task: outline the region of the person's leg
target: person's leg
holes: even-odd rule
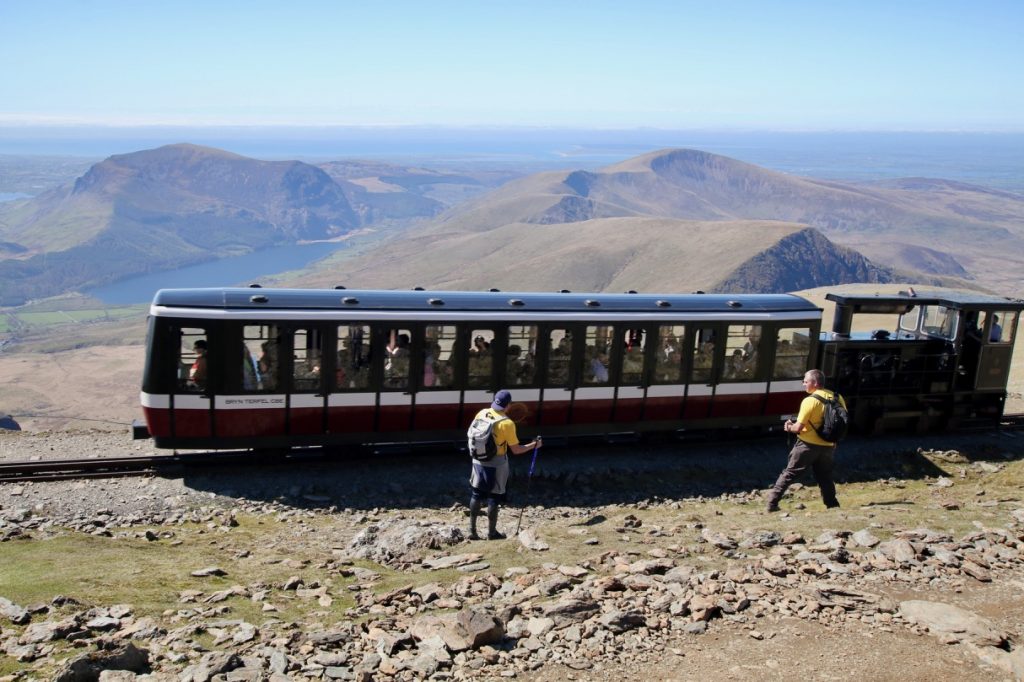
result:
[[[833,469],[834,465],[833,448],[820,448],[821,451],[812,465],[812,472],[819,487],[824,504],[828,508],[837,508],[840,506],[836,495],[836,489],[833,478]]]
[[[505,539],[505,535],[497,531],[496,525],[499,511],[499,501],[492,496],[488,504],[488,540]]]
[[[787,466],[780,474],[772,489],[767,504],[767,511],[778,511],[778,504],[787,489],[808,467],[811,456],[809,446],[801,440],[797,439],[796,443],[791,450]]]
[[[470,515],[469,540],[479,540],[480,537],[477,531],[477,519],[482,509],[482,500],[475,489],[471,494],[469,507]]]

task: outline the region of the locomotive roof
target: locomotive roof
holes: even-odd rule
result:
[[[476,292],[454,291],[241,288],[196,288],[192,289],[163,289],[156,294],[152,305],[162,307],[250,310],[266,309],[305,310],[416,310],[489,311],[608,312],[742,312],[820,312],[820,308],[800,297],[788,294],[648,294],[509,292]]]
[[[909,309],[914,306],[931,305],[941,305],[947,308],[966,310],[1024,310],[1024,301],[975,292],[956,290],[925,290],[914,292],[901,292],[895,295],[875,294],[858,294],[828,293],[825,298],[840,305],[858,307],[864,312],[881,312],[881,308],[887,307]]]

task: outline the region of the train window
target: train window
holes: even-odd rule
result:
[[[336,387],[338,391],[355,390],[366,390],[370,384],[370,369],[372,341],[370,325],[353,324],[340,326],[337,330],[337,338],[335,380]]]
[[[293,331],[293,363],[292,367],[293,391],[312,391],[320,389],[321,385],[323,354],[323,336],[318,329],[310,328],[298,328]]]
[[[506,383],[510,386],[526,386],[534,384],[536,371],[535,355],[538,331],[536,326],[529,326],[513,325],[508,328],[508,344],[506,356]]]
[[[931,336],[936,336],[948,339],[954,338],[956,330],[957,311],[938,305],[923,306],[921,330]]]
[[[207,356],[208,344],[207,333],[205,329],[188,327],[180,329],[180,339],[178,363],[178,386],[185,392],[201,393],[206,391],[208,375]]]
[[[658,349],[656,353],[654,383],[677,383],[681,381],[683,343],[685,338],[685,327],[681,325],[660,325],[658,329]]]
[[[582,380],[584,384],[604,384],[610,382],[609,367],[611,344],[611,327],[606,325],[592,325],[586,327],[584,357],[584,364]]]
[[[1014,339],[1018,316],[1018,311],[997,311],[992,314],[992,320],[989,331],[989,342],[994,343],[1008,344]]]
[[[621,384],[639,385],[643,380],[644,354],[646,339],[643,329],[637,328],[625,329],[621,335],[622,341]]]
[[[802,378],[807,369],[810,349],[811,330],[807,328],[783,328],[778,330],[776,341],[775,361],[772,373],[772,380],[795,379]]]
[[[427,389],[451,388],[454,384],[455,374],[456,327],[452,325],[430,325],[425,328],[425,333],[423,353],[423,377],[422,386]]]
[[[242,329],[242,356],[240,368],[241,380],[239,384],[244,392],[256,392],[277,386],[269,358],[276,353],[276,342],[270,341],[271,335],[271,327],[264,325],[244,325]],[[270,345],[274,345],[274,351],[269,351]]]
[[[906,313],[901,315],[899,319],[899,329],[903,331],[916,332],[918,329],[920,314],[920,307],[916,306]]]
[[[468,388],[490,388],[493,368],[493,360],[492,345],[494,338],[493,330],[484,329],[472,330],[470,336],[471,344],[468,350]]]
[[[729,381],[750,381],[758,375],[758,369],[760,358],[761,325],[739,325],[729,325],[726,338],[726,354],[724,380]]]
[[[411,334],[408,329],[390,329],[388,333],[384,371],[384,389],[389,390],[403,390],[409,387],[410,357],[411,350],[410,346]]]
[[[551,329],[548,335],[549,351],[547,362],[546,387],[569,387],[570,362],[572,355],[572,338],[571,331],[567,329]]]
[[[710,383],[712,379],[714,360],[716,354],[717,336],[715,328],[702,328],[697,330],[694,336],[693,357],[691,373],[691,383]]]

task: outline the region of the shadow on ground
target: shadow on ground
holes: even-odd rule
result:
[[[744,441],[714,442],[627,443],[612,445],[602,442],[546,447],[538,454],[534,475],[528,478],[531,456],[513,457],[508,505],[592,506],[660,499],[685,499],[768,489],[786,463],[790,445],[783,436]],[[186,469],[184,483],[195,490],[256,501],[277,501],[292,507],[312,509],[444,508],[467,503],[469,466],[468,455],[452,450],[416,454],[379,454],[360,459],[292,460],[282,464],[255,464],[250,467]],[[837,484],[895,479],[911,480],[950,476],[957,463],[984,461],[1003,462],[1024,458],[1024,435],[1013,432],[850,438],[837,449],[835,473]],[[809,474],[804,482],[814,484]]]

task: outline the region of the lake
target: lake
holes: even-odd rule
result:
[[[159,289],[176,288],[246,286],[270,275],[304,267],[346,246],[341,243],[315,243],[311,244],[283,246],[259,251],[248,254],[181,268],[176,270],[148,274],[130,278],[82,292],[111,305],[119,305],[145,303],[152,301],[154,295]]]

